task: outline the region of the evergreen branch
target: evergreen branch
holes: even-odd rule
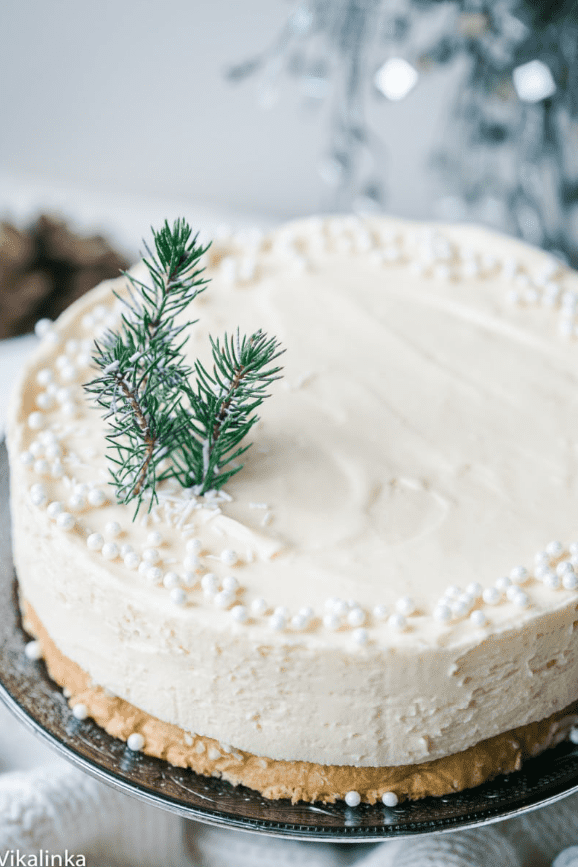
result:
[[[249,337],[241,336],[238,332],[229,338],[226,334],[222,343],[211,338],[213,368],[211,373],[197,360],[195,364],[196,390],[189,389],[190,412],[190,427],[182,444],[177,461],[181,483],[190,484],[193,479],[199,494],[221,487],[230,477],[242,468],[229,466],[248,449],[249,445],[241,446],[241,442],[259,418],[254,412],[268,395],[265,390],[279,377],[280,367],[271,365],[282,353],[276,340],[259,331]]]
[[[112,478],[119,502],[125,503],[137,499],[137,513],[146,490],[152,490],[151,506],[155,496],[156,483],[171,474],[170,470],[159,471],[159,466],[179,440],[179,408],[191,370],[185,363],[183,352],[186,339],[179,339],[184,329],[193,323],[175,324],[175,319],[205,287],[208,281],[202,278],[203,269],[198,267],[199,259],[208,249],[197,244],[197,238],[184,220],[177,220],[171,228],[167,221],[158,233],[153,230],[154,252],[146,248],[148,257],[144,260],[150,280],[146,282],[124,272],[129,282],[127,297],[114,293],[125,306],[119,331],[107,331],[100,343],[96,342],[94,360],[101,374],[84,387],[103,410],[111,428],[107,437]]]
[[[119,331],[108,330],[95,346],[94,360],[101,373],[84,387],[103,412],[110,429],[106,436],[110,470],[118,501],[124,504],[136,499],[136,515],[146,494],[150,491],[149,510],[156,498],[156,485],[166,478],[176,478],[184,487],[193,487],[199,495],[220,487],[242,468],[233,463],[250,448],[241,442],[259,419],[255,411],[267,396],[268,387],[278,378],[281,368],[273,364],[283,351],[276,340],[259,331],[249,336],[224,336],[223,342],[210,338],[213,363],[211,373],[197,360],[194,365],[195,385],[189,383],[193,370],[186,365],[183,350],[188,338],[182,334],[192,323],[175,320],[206,286],[198,260],[205,251],[184,220],[177,220],[171,229],[166,221],[160,232],[153,231],[154,251],[146,247],[148,280],[141,280],[127,272],[128,290],[125,295],[114,293],[124,306]]]

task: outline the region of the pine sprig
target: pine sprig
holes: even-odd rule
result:
[[[106,332],[96,347],[94,360],[101,374],[85,386],[109,423],[107,438],[111,473],[118,501],[124,504],[136,499],[136,514],[146,494],[150,491],[149,509],[155,500],[157,483],[171,477],[202,495],[221,486],[242,467],[233,463],[251,446],[241,442],[259,419],[255,411],[268,395],[266,391],[282,370],[273,364],[282,353],[277,340],[259,331],[247,337],[238,332],[221,340],[210,337],[213,363],[211,373],[197,359],[193,369],[186,365],[183,350],[187,339],[182,332],[197,321],[175,323],[176,319],[207,285],[198,261],[208,248],[200,246],[185,220],[177,220],[171,228],[166,221],[160,232],[153,231],[154,251],[146,247],[147,282],[126,272],[129,283],[127,295],[116,294],[124,306],[120,330]]]
[[[112,478],[119,503],[126,503],[137,498],[137,513],[146,490],[155,492],[157,482],[171,474],[171,469],[160,470],[160,464],[168,456],[182,435],[178,425],[184,421],[179,410],[191,370],[185,363],[182,351],[186,340],[180,336],[189,323],[175,325],[175,319],[205,287],[208,281],[202,278],[203,269],[198,266],[200,258],[209,248],[201,246],[184,220],[177,220],[171,229],[167,222],[158,233],[153,230],[154,252],[148,248],[145,261],[150,280],[145,282],[126,272],[129,283],[127,297],[115,293],[125,307],[119,331],[107,331],[100,342],[96,342],[94,360],[101,374],[84,387],[105,411],[104,418],[109,421],[110,431],[107,437]]]
[[[240,336],[239,330],[229,338],[226,333],[223,342],[211,338],[213,366],[211,373],[197,360],[195,364],[196,388],[189,390],[190,413],[190,427],[186,433],[194,433],[184,440],[176,458],[181,484],[190,484],[193,479],[199,494],[222,487],[228,479],[243,467],[230,465],[249,449],[250,444],[240,444],[259,418],[255,411],[268,396],[267,389],[279,376],[280,366],[271,366],[283,351],[275,338],[268,338],[264,332],[259,331],[250,336]]]

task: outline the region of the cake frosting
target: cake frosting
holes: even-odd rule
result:
[[[9,435],[15,561],[22,595],[61,655],[83,671],[91,683],[169,726],[267,760],[367,769],[417,766],[463,752],[488,739],[561,713],[578,699],[578,531],[576,523],[578,453],[575,421],[578,399],[577,276],[547,254],[478,227],[430,227],[389,219],[326,218],[295,222],[265,235],[232,236],[215,242],[206,257],[210,286],[196,301],[187,352],[207,360],[208,334],[266,329],[285,345],[284,375],[263,407],[242,471],[210,497],[164,483],[157,503],[132,521],[134,508],[116,505],[104,454],[106,425],[84,396],[94,336],[119,321],[124,278],[103,284],[71,307],[46,334],[27,366],[11,405]]]

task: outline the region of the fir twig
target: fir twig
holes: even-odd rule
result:
[[[207,285],[197,264],[207,248],[197,244],[197,238],[184,220],[177,220],[171,229],[167,222],[159,232],[153,231],[154,251],[146,247],[148,256],[144,261],[149,274],[149,282],[143,282],[127,272],[129,284],[127,297],[115,293],[125,307],[119,332],[108,331],[96,346],[95,363],[100,369],[100,375],[84,387],[105,411],[111,430],[107,436],[112,478],[119,502],[125,503],[137,498],[137,513],[146,490],[152,489],[151,505],[155,494],[156,483],[171,474],[170,470],[161,471],[159,466],[179,440],[180,405],[191,370],[186,366],[182,352],[186,339],[179,339],[182,332],[191,323],[175,324],[175,319]]]
[[[147,490],[151,492],[149,509],[156,497],[156,484],[172,476],[186,487],[193,487],[200,495],[220,487],[242,467],[233,463],[251,446],[241,442],[259,418],[255,411],[262,403],[272,382],[279,378],[280,367],[273,364],[282,352],[277,341],[260,331],[249,336],[233,335],[222,340],[210,338],[213,362],[211,373],[198,360],[194,363],[195,385],[189,381],[193,371],[185,363],[183,348],[187,339],[181,333],[194,322],[175,323],[176,318],[207,284],[197,263],[208,247],[200,247],[185,220],[177,220],[171,229],[166,221],[159,233],[153,230],[154,252],[147,248],[148,283],[126,273],[129,283],[127,296],[117,295],[124,306],[120,331],[107,331],[97,347],[94,360],[101,374],[84,387],[102,409],[111,429],[107,435],[112,477],[119,503],[137,500],[137,514]]]
[[[283,352],[275,338],[269,338],[261,331],[241,337],[238,330],[230,339],[226,334],[222,342],[211,338],[213,368],[211,373],[197,360],[195,364],[196,389],[189,389],[190,411],[190,426],[176,458],[181,483],[187,485],[194,481],[198,493],[203,494],[212,489],[218,489],[243,467],[230,465],[249,448],[250,444],[240,445],[243,439],[259,418],[255,411],[268,395],[266,391],[272,382],[279,378],[280,366],[270,366]]]

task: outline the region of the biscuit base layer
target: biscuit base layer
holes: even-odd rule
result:
[[[54,681],[70,693],[69,705],[84,704],[92,718],[112,736],[125,740],[136,731],[144,737],[144,753],[166,760],[177,767],[188,767],[201,775],[221,777],[234,785],[243,784],[270,799],[290,798],[294,803],[299,801],[332,803],[344,799],[346,793],[353,790],[360,794],[362,801],[373,804],[386,792],[394,792],[400,801],[420,799],[429,795],[440,796],[479,785],[499,775],[519,770],[524,760],[533,757],[566,739],[571,728],[578,724],[578,701],[545,719],[485,740],[460,753],[420,764],[395,767],[363,767],[324,765],[298,761],[278,761],[241,751],[210,738],[191,733],[155,718],[91,682],[89,675],[59,651],[34,610],[25,600],[21,600],[24,629],[40,641],[47,670]]]

